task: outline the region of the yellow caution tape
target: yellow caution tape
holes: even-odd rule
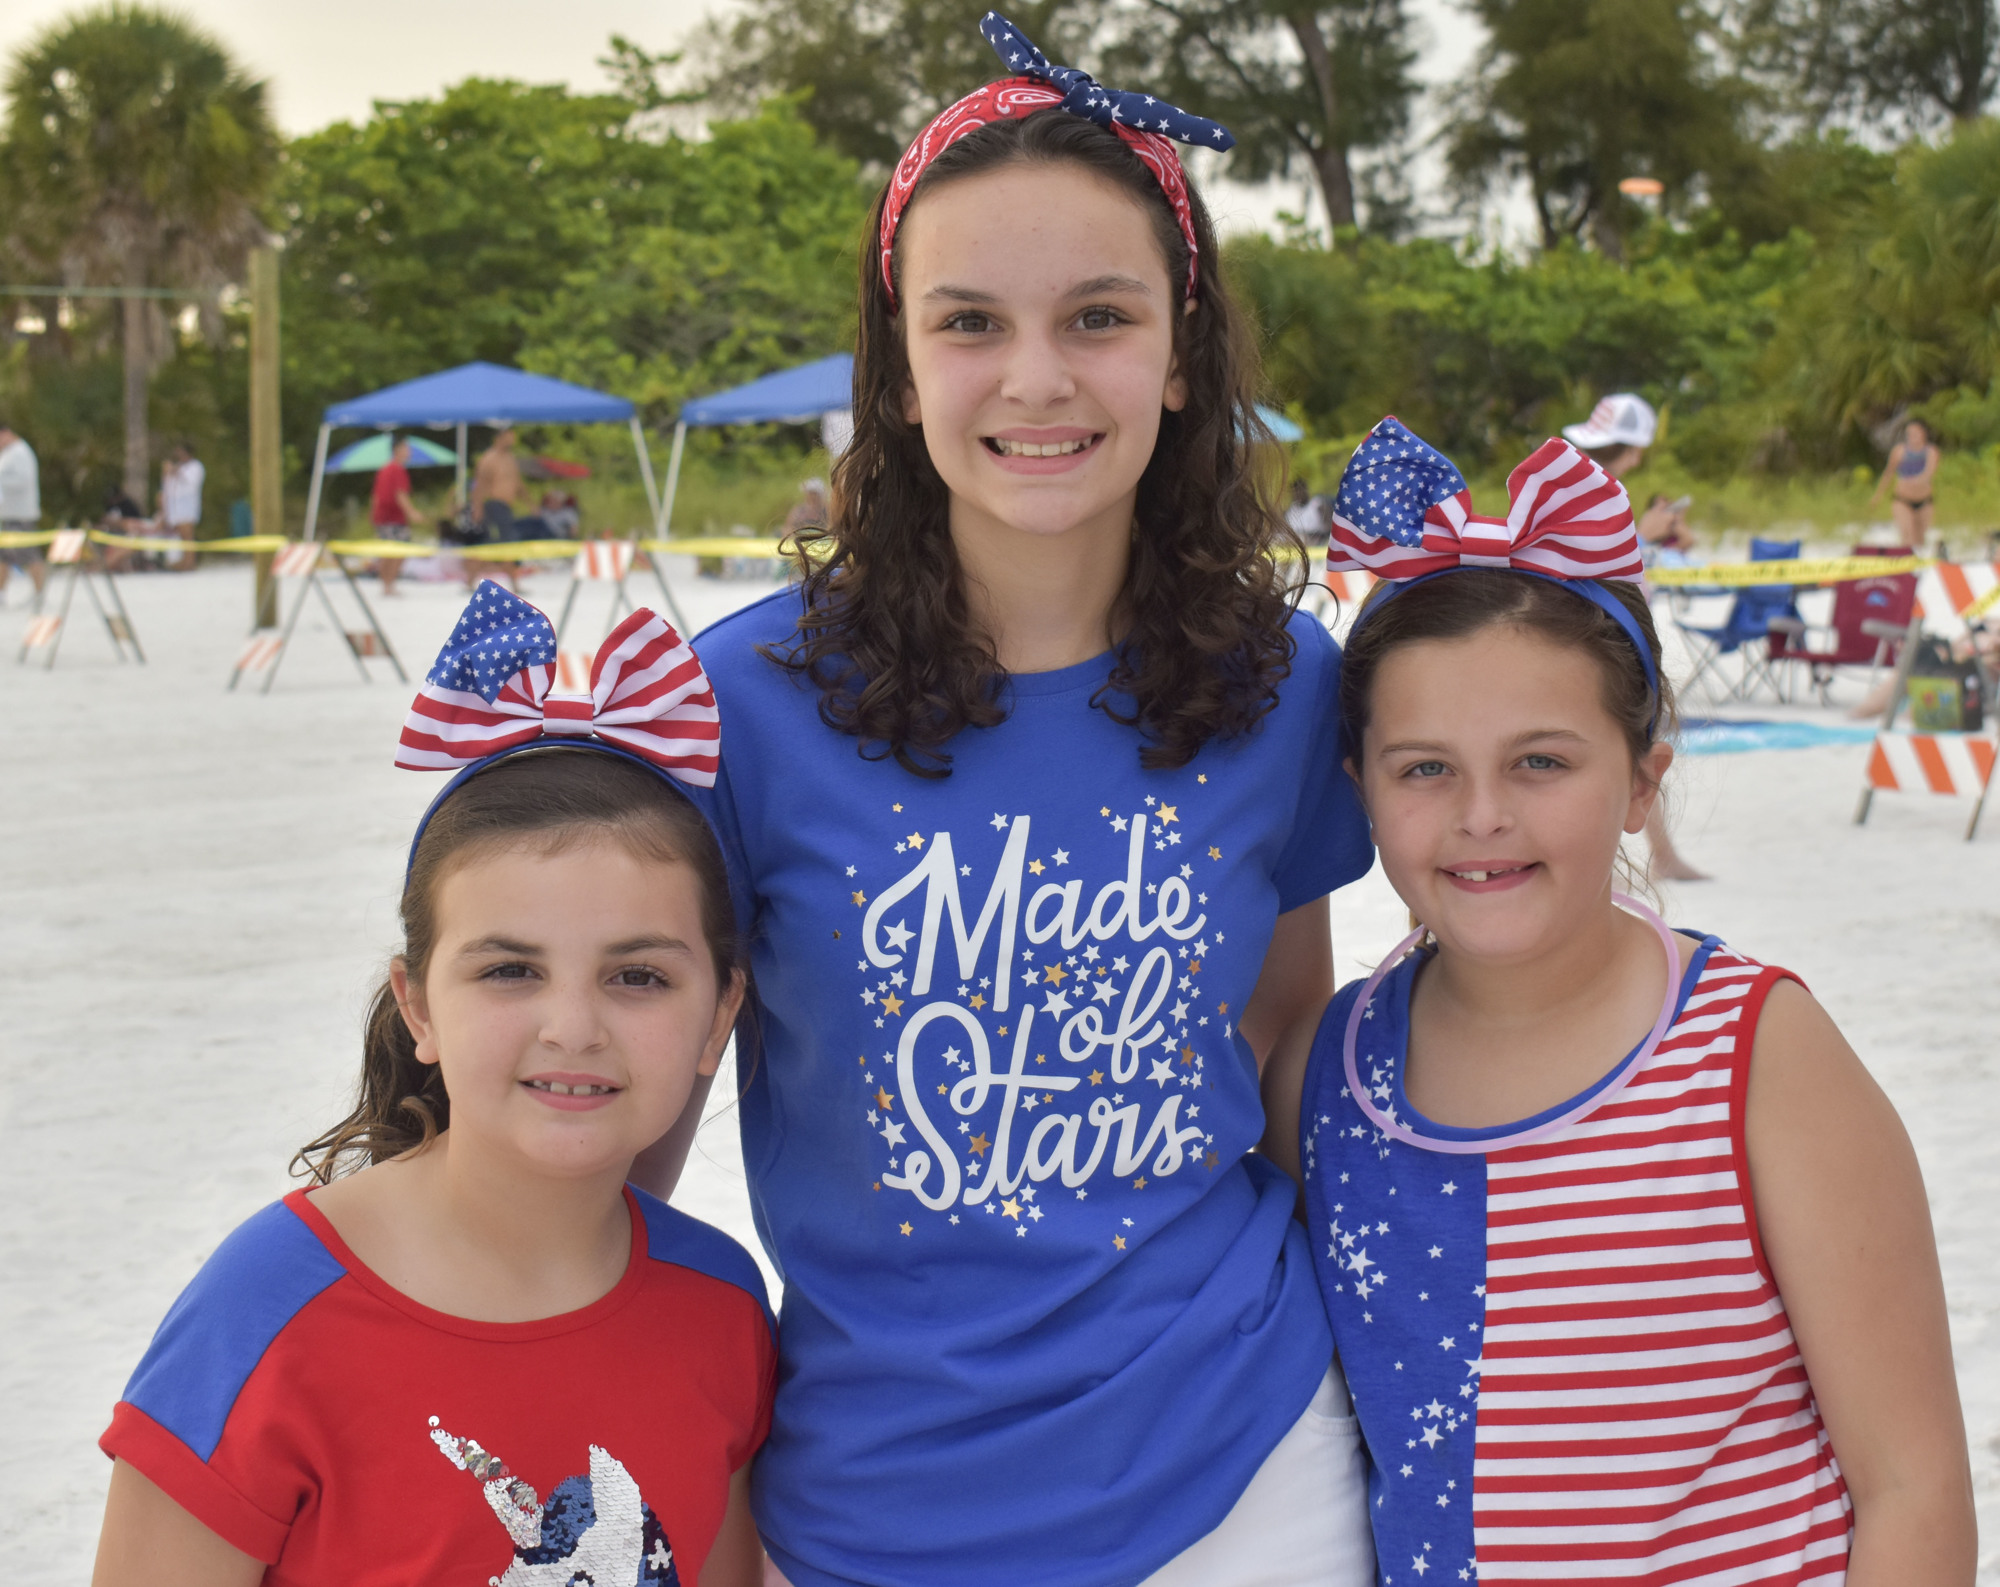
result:
[[[1918,572],[1936,565],[1931,559],[1920,557],[1851,557],[1783,560],[1690,567],[1653,568],[1646,572],[1647,582],[1660,587],[1740,587],[1764,585],[1827,584]]]
[[[1971,621],[1982,617],[2000,603],[2000,584],[1996,584],[1973,602],[1960,616],[1964,621]]]
[[[54,538],[55,531],[0,531],[0,549],[16,549],[48,545]]]
[[[120,535],[100,530],[91,530],[88,537],[94,543],[115,548],[168,553],[260,553],[276,551],[287,543],[281,535],[256,535],[221,539],[188,541],[173,537]]]

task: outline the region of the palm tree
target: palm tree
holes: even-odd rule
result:
[[[250,79],[215,41],[178,16],[139,5],[112,3],[53,24],[16,55],[5,77],[5,122],[0,124],[10,242],[22,261],[57,274],[65,285],[113,285],[128,289],[213,289],[241,273],[247,249],[266,238],[256,211],[279,159],[279,140],[267,107],[264,83]],[[136,295],[123,298],[125,489],[146,501],[149,457],[148,390],[152,368],[170,346],[159,300]]]

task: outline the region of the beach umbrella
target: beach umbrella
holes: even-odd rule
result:
[[[327,461],[326,473],[377,472],[389,462],[394,438],[389,433],[378,433],[345,448]],[[419,437],[405,437],[411,449],[409,467],[455,466],[455,452]]]

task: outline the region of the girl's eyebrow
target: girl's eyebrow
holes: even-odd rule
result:
[[[614,957],[647,952],[667,952],[692,953],[688,943],[680,938],[664,934],[647,934],[607,945],[602,951],[605,955]],[[467,944],[460,950],[460,957],[473,957],[494,953],[518,957],[536,957],[546,951],[537,946],[499,935],[492,935]]]
[[[532,958],[543,950],[534,945],[497,935],[492,935],[466,944],[459,951],[460,957],[470,957],[493,953]]]
[[[1070,290],[1067,296],[1072,297],[1092,296],[1106,293],[1129,292],[1150,296],[1153,289],[1145,282],[1137,278],[1114,274],[1106,274],[1081,283]]]
[[[666,952],[691,953],[691,948],[684,940],[661,934],[649,934],[608,945],[605,951],[608,956],[620,956],[651,951]]]
[[[1554,739],[1581,743],[1586,741],[1584,735],[1567,728],[1550,727],[1528,730],[1516,735],[1509,742],[1508,748],[1517,748],[1529,742]],[[1384,755],[1418,752],[1427,753],[1447,753],[1451,746],[1435,741],[1398,741],[1383,746],[1378,753]]]
[[[972,288],[953,285],[939,285],[928,289],[923,295],[925,300],[941,299],[945,300],[981,304],[993,304],[999,301],[996,295]]]

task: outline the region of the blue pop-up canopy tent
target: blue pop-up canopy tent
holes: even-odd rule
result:
[[[743,423],[806,423],[849,408],[852,400],[853,360],[851,354],[841,353],[798,367],[766,375],[734,389],[685,403],[676,425],[663,507],[658,515],[657,532],[664,538],[669,529],[687,428],[691,426],[715,426]]]
[[[464,494],[467,426],[474,424],[497,426],[520,423],[629,423],[650,508],[658,520],[660,505],[650,458],[635,407],[631,401],[550,377],[484,362],[476,362],[397,384],[369,395],[334,404],[325,410],[319,434],[306,515],[305,538],[314,538],[330,433],[336,427],[456,426],[459,491]]]

